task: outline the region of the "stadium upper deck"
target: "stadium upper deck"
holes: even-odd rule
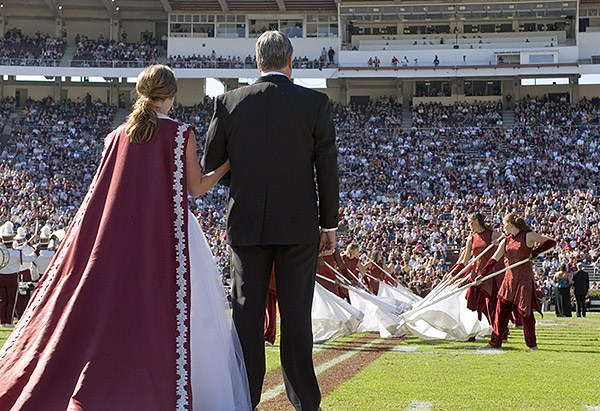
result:
[[[326,78],[330,95],[334,100],[349,101],[354,96],[396,94],[408,102],[409,97],[431,94],[431,89],[446,89],[440,97],[469,97],[467,90],[477,85],[476,97],[490,96],[492,100],[511,94],[515,99],[520,97],[519,85],[524,78],[561,78],[566,83],[551,92],[568,93],[575,101],[579,95],[600,95],[600,90],[589,91],[579,85],[580,76],[600,75],[600,53],[597,48],[600,37],[600,1],[582,0],[461,1],[272,0],[5,0],[0,5],[0,28],[3,34],[15,29],[30,37],[39,31],[67,42],[63,58],[40,67],[17,65],[0,65],[0,74],[7,76],[26,75],[43,75],[66,84],[71,77],[120,79],[137,76],[140,62],[111,66],[110,62],[91,64],[73,64],[76,37],[83,34],[89,38],[139,43],[152,39],[165,50],[158,62],[167,62],[169,57],[204,59],[214,54],[226,61],[238,61],[254,55],[255,39],[266,29],[281,29],[292,38],[296,56],[305,57],[311,64],[295,69],[294,75],[301,78]],[[176,69],[177,76],[202,82],[206,78],[220,78],[230,87],[236,87],[240,79],[257,77],[253,64],[207,64],[196,67],[188,64]],[[117,85],[108,93],[110,102],[127,87]],[[313,64],[326,52],[327,65]],[[4,85],[9,84],[14,77],[5,77]],[[333,50],[333,64],[329,60],[329,49]]]

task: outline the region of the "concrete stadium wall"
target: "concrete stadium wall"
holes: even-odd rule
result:
[[[64,29],[67,33],[67,40],[69,44],[73,44],[77,34],[84,34],[91,39],[96,39],[101,35],[106,39],[110,39],[111,28],[109,19],[104,16],[99,15],[97,19],[69,18],[64,19]],[[7,31],[15,27],[21,29],[22,33],[29,36],[33,36],[37,32],[47,33],[53,37],[56,37],[56,21],[53,17],[34,16],[30,17],[16,16],[5,16],[4,30]],[[150,20],[121,20],[118,32],[119,38],[122,31],[127,31],[129,42],[137,42],[141,41],[141,33],[148,31],[156,35],[156,21]]]
[[[94,100],[101,99],[99,100],[106,103],[110,102],[109,92],[110,88],[108,84],[94,83],[73,83],[69,82],[60,84],[52,82],[42,83],[36,83],[14,82],[4,81],[2,87],[2,97],[16,96],[16,91],[26,89],[28,98],[39,100],[50,96],[55,100],[59,100],[66,97],[72,100],[83,99],[88,92]],[[124,92],[128,96],[135,85],[124,83],[119,86],[118,92]],[[113,99],[113,104],[117,104],[118,93]]]
[[[579,57],[581,59],[591,59],[591,56],[596,56],[600,55],[600,48],[597,46],[600,42],[600,32],[586,32],[582,33],[578,33]]]
[[[50,96],[54,98],[55,88],[53,83],[49,82],[48,85],[42,85],[30,86],[23,84],[5,84],[3,87],[3,97],[7,97],[10,96],[15,97],[17,89],[27,89],[27,97],[32,99],[39,100]],[[22,100],[21,104],[24,102]]]
[[[328,87],[325,89],[319,89],[318,91],[325,93],[332,101],[343,104],[346,104],[345,91],[341,89],[339,85],[329,85],[329,83],[328,82]]]
[[[91,39],[96,39],[101,35],[106,39],[110,38],[110,20],[66,20],[65,22],[67,34],[67,39],[70,44],[74,44],[75,38],[77,34],[84,35]]]
[[[571,93],[571,89],[569,85],[550,85],[546,86],[520,86],[520,94],[523,99],[527,94],[533,97],[538,96],[547,95],[551,93]]]
[[[502,96],[474,96],[457,95],[446,97],[447,96],[425,97],[413,97],[413,104],[416,105],[423,103],[423,104],[434,103],[440,103],[444,105],[453,105],[458,102],[476,103],[480,103],[497,102],[502,101]]]
[[[348,103],[352,97],[361,96],[370,96],[371,99],[377,99],[383,97],[389,96],[402,99],[394,90],[384,86],[380,88],[367,88],[359,89],[353,88],[348,91]]]
[[[110,102],[109,90],[111,85],[100,83],[75,83],[68,81],[58,85],[53,82],[24,82],[2,81],[2,97],[14,96],[17,89],[26,89],[28,98],[40,99],[50,96],[58,100],[65,96],[71,99],[84,98],[87,92],[91,94],[93,99],[99,99],[104,102]],[[327,81],[327,88],[317,90],[328,95],[331,100],[344,104],[348,104],[353,96],[368,96],[372,99],[387,96],[392,96],[406,103],[404,94],[411,95],[411,90],[402,90],[410,84],[399,85],[395,81],[385,80],[380,81],[366,80],[349,80],[332,79]],[[552,93],[571,93],[572,102],[577,102],[585,96],[589,99],[596,96],[600,96],[600,85],[581,85],[577,86],[563,85],[547,86],[518,86],[518,92],[512,91],[513,96],[522,98],[528,95],[534,97]],[[184,78],[178,80],[179,91],[176,99],[177,103],[187,106],[196,104],[204,99],[206,79],[188,79]],[[414,97],[414,103],[435,101],[439,101],[445,104],[454,104],[454,102],[491,101],[500,101],[500,96],[481,97],[457,95],[450,97]],[[112,97],[112,103],[116,105],[118,100],[118,94],[125,93],[128,106],[134,98],[131,94],[135,87],[134,83],[127,83],[123,81],[116,85]]]
[[[63,86],[62,89],[67,91],[67,95],[69,99],[74,100],[80,99],[83,100],[88,92],[92,96],[92,100],[99,100],[103,102],[108,102],[108,87],[89,87],[89,85],[83,85],[79,86]]]
[[[178,91],[176,99],[176,103],[181,104],[185,106],[191,106],[203,101],[205,94],[205,79],[178,79]]]
[[[580,98],[581,98],[585,97],[589,99],[595,96],[600,96],[600,84],[595,84],[597,85],[580,85],[579,88],[579,94]]]
[[[154,21],[134,21],[129,20],[125,21],[121,21],[121,27],[120,32],[125,31],[128,36],[128,42],[141,42],[141,33],[146,32],[150,32],[156,35],[156,25]]]
[[[12,17],[8,16],[4,17],[5,21],[4,28],[5,32],[15,28],[21,29],[21,32],[25,35],[30,36],[34,36],[36,32],[46,33],[53,37],[55,36],[55,27],[56,23],[54,18],[44,18]]]
[[[391,61],[394,56],[400,60],[405,56],[409,62],[408,66],[415,66],[414,59],[417,58],[417,62],[419,66],[432,66],[435,54],[438,58],[440,67],[446,66],[477,65],[496,65],[496,59],[495,52],[520,52],[527,53],[528,50],[522,47],[514,50],[508,49],[455,49],[448,50],[444,49],[440,50],[433,49],[429,50],[411,48],[403,50],[355,51],[344,51],[340,52],[340,65],[348,67],[367,67],[367,63],[370,58],[378,57],[381,62],[381,67],[392,67]],[[558,54],[558,62],[563,63],[572,63],[578,60],[578,47],[555,47],[544,49],[544,52]],[[463,63],[463,55],[467,59]]]

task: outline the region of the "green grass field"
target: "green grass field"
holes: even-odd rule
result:
[[[530,351],[525,346],[522,331],[512,328],[508,343],[504,344],[502,352],[482,353],[476,349],[486,342],[457,342],[424,341],[411,336],[370,364],[353,378],[339,386],[322,400],[323,410],[336,411],[437,410],[575,410],[600,411],[600,313],[590,313],[587,318],[557,318],[549,313],[542,319],[537,315],[538,351]],[[277,344],[266,349],[267,371],[279,367],[279,348]],[[354,339],[356,335],[329,344],[315,346],[315,352]],[[1,329],[0,334],[0,346],[4,343],[11,330]]]
[[[549,313],[542,319],[537,315],[538,351],[529,351],[525,346],[522,331],[511,328],[511,334],[501,353],[486,354],[476,351],[483,342],[468,343],[456,342],[427,342],[410,336],[401,344],[372,363],[354,378],[340,386],[323,400],[323,410],[359,410],[363,411],[402,410],[600,410],[600,313],[590,313],[587,318],[557,318]]]
[[[10,334],[12,330],[13,329],[0,328],[0,347],[2,347]]]

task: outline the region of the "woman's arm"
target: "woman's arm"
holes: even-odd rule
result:
[[[498,240],[502,235],[497,231],[494,230],[492,233],[492,237],[491,238],[492,242],[494,242]]]
[[[193,132],[190,132],[186,149],[186,168],[188,192],[192,197],[197,198],[212,188],[230,169],[230,163],[228,159],[219,167],[205,175],[202,175],[202,171],[199,165],[197,156],[195,136]]]
[[[333,252],[334,259],[339,270],[344,270],[346,267],[343,261],[342,257],[337,249]]]
[[[556,241],[548,237],[539,234],[534,232],[528,232],[526,236],[526,242],[528,247],[532,248],[537,243],[541,245],[532,250],[532,258],[536,258],[540,254],[550,249],[556,245]]]
[[[467,240],[465,248],[461,254],[457,263],[463,265],[463,268],[467,264],[471,257],[472,253],[472,236],[469,236]]]
[[[360,259],[357,264],[357,268],[362,276],[364,276],[366,272],[366,270],[362,263],[361,264]]]
[[[550,238],[534,232],[528,232],[526,238],[527,246],[531,248],[537,243],[543,243],[550,239]]]
[[[497,249],[493,256],[491,258],[495,260],[497,262],[501,260],[504,257],[505,253],[505,244],[506,240],[504,238],[499,244]]]

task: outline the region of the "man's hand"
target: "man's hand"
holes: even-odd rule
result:
[[[318,257],[321,257],[331,255],[333,254],[335,250],[333,249],[326,249],[324,250],[318,254]]]
[[[319,253],[324,255],[331,254],[335,250],[336,242],[336,231],[329,231],[325,232],[320,233]]]

